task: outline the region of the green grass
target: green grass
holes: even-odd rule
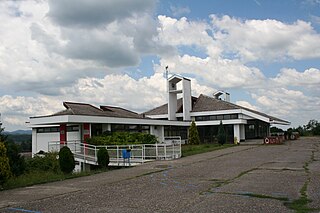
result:
[[[184,157],[193,155],[202,153],[209,152],[222,149],[232,147],[237,145],[231,144],[226,144],[222,145],[218,144],[201,144],[199,145],[182,145],[182,156]]]
[[[71,174],[65,174],[61,172],[57,173],[56,173],[52,171],[37,171],[29,172],[17,177],[13,177],[8,180],[3,186],[3,189],[0,186],[0,190],[3,190],[11,189],[16,188],[30,186],[38,184],[53,182],[68,179],[79,177],[86,176],[106,171],[108,170],[94,170],[96,171],[87,172],[83,172]]]

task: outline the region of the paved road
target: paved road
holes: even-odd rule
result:
[[[35,212],[295,212],[284,205],[286,199],[293,201],[298,199],[302,196],[300,192],[303,186],[307,186],[306,194],[313,202],[308,204],[310,208],[320,208],[320,138],[304,138],[296,141],[288,142],[284,145],[254,146],[239,146],[213,152],[188,157],[172,161],[161,161],[149,163],[137,167],[118,170],[92,176],[12,190],[0,192],[0,212],[20,212],[24,211]]]

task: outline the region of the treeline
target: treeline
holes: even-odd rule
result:
[[[312,119],[305,125],[299,126],[295,128],[288,128],[286,132],[290,133],[294,132],[298,132],[300,136],[320,136],[320,123],[316,120]],[[271,127],[270,131],[272,132],[270,133],[279,132],[285,132],[285,131],[279,128],[275,127]]]
[[[18,147],[19,145],[19,150],[22,152],[31,152],[32,148],[32,135],[28,134],[4,134],[6,138],[7,141],[15,143]]]

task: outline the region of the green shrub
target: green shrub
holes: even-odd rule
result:
[[[103,168],[106,168],[108,166],[109,162],[109,155],[107,149],[103,147],[104,148],[100,148],[98,151],[97,155],[98,165]]]
[[[11,141],[6,141],[5,144],[7,151],[7,155],[9,159],[10,168],[11,172],[14,176],[18,176],[24,173],[25,169],[26,169],[26,165],[24,157],[20,155],[21,149],[21,147],[13,142]]]
[[[57,157],[59,153],[55,152],[50,152],[45,154],[44,155],[43,157],[38,155],[34,156],[33,158],[28,160],[26,163],[27,167],[27,171],[50,171],[57,173],[60,171],[59,161]]]
[[[198,131],[196,125],[194,121],[193,120],[189,129],[189,143],[192,144],[196,145],[200,144],[200,140]]]
[[[0,186],[1,186],[10,178],[11,174],[9,160],[7,156],[7,151],[5,146],[3,142],[0,141]]]
[[[61,171],[65,173],[66,174],[71,173],[73,171],[75,167],[75,163],[74,156],[70,149],[66,146],[65,146],[61,148],[59,154],[59,163]]]
[[[219,124],[217,139],[218,139],[218,143],[221,145],[225,144],[226,140],[226,136],[223,124],[222,125],[222,121],[220,121],[220,126]]]
[[[153,144],[157,143],[157,139],[156,136],[150,134],[144,133],[139,133],[119,132],[115,132],[111,134],[104,134],[99,136],[95,136],[91,138],[87,139],[87,143],[94,145],[116,145],[135,144]]]

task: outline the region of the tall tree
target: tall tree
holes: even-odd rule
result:
[[[4,144],[0,138],[0,186],[1,186],[10,178],[11,174],[9,162],[9,160],[6,153],[6,148]]]
[[[226,135],[222,121],[220,121],[220,126],[219,124],[217,139],[218,139],[218,143],[221,145],[225,144],[226,140]]]
[[[200,140],[198,130],[194,121],[193,120],[189,129],[189,143],[192,144],[200,144]]]
[[[24,173],[26,166],[24,157],[20,155],[21,147],[17,144],[12,141],[8,140],[6,135],[3,134],[4,128],[1,128],[0,131],[0,140],[5,143],[4,144],[6,148],[6,154],[9,160],[10,168],[11,172],[14,176],[18,176]]]

